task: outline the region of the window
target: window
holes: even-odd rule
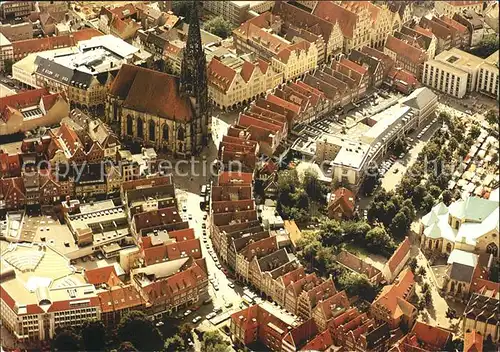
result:
[[[163,129],[163,139],[164,141],[168,141],[169,139],[169,128],[167,124],[164,124]]]
[[[137,136],[140,138],[144,138],[144,132],[143,128],[144,128],[143,124],[144,124],[141,118],[140,117],[137,121]]]
[[[132,116],[128,115],[127,116],[127,135],[133,135],[133,120]]]
[[[151,141],[155,141],[156,139],[155,133],[156,131],[155,126],[155,122],[152,120],[150,120],[149,123],[149,138]]]
[[[177,138],[179,141],[183,141],[185,138],[185,131],[183,127],[181,127],[183,126],[179,127],[178,131]]]

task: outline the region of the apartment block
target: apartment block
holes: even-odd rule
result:
[[[7,21],[16,19],[22,17],[28,16],[34,8],[34,3],[31,1],[3,1],[0,5],[0,18]]]
[[[8,40],[12,42],[22,40],[27,40],[33,38],[33,27],[31,23],[21,23],[19,24],[0,24],[0,33],[4,35]]]
[[[499,88],[499,50],[494,53],[487,58],[480,64],[479,68],[479,72],[477,84],[477,91],[492,97],[498,100],[500,95]]]
[[[434,60],[425,62],[422,78],[422,83],[440,91],[449,94],[458,98],[463,98],[468,92],[478,91],[478,79],[481,66],[485,60],[455,48],[438,54]],[[490,65],[486,64],[485,67],[490,67],[494,73],[495,68]],[[495,91],[495,86],[493,82],[491,91]],[[499,72],[497,67],[496,72]]]
[[[418,77],[420,77],[422,72],[424,62],[427,60],[427,53],[417,45],[411,43],[406,40],[399,39],[395,36],[389,35],[384,48],[384,53],[390,56],[398,66],[404,69]]]

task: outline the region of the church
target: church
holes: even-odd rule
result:
[[[150,146],[160,150],[164,150],[177,156],[186,157],[198,154],[208,143],[209,107],[205,56],[201,42],[200,26],[197,6],[194,6],[191,14],[188,36],[183,58],[180,77],[175,76],[133,65],[123,65],[117,75],[110,88],[106,103],[106,121],[119,123],[122,138],[131,140],[145,146]]]

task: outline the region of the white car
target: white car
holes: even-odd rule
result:
[[[206,319],[210,320],[210,319],[214,318],[217,314],[218,313],[213,312],[209,313],[206,317]]]
[[[225,304],[226,309],[227,308],[231,308],[233,305],[233,303],[231,302],[229,302]]]
[[[196,317],[192,320],[193,325],[194,324],[195,324],[199,322],[202,318],[201,316],[198,316]]]
[[[185,205],[184,204],[182,208],[183,212],[186,212],[187,210],[187,206]]]
[[[156,327],[160,327],[164,325],[164,322],[161,321],[155,324]]]
[[[185,317],[189,316],[192,312],[191,310],[187,310],[184,314]]]
[[[234,288],[235,287],[234,283],[231,282],[227,285],[231,288]]]

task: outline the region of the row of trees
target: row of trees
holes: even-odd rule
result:
[[[283,170],[278,172],[278,203],[277,210],[283,218],[296,220],[298,222],[307,222],[311,220],[311,209],[317,208],[324,209],[326,205],[326,195],[328,191],[325,185],[320,182],[315,172],[307,170],[301,182],[297,172],[294,168],[289,170]]]
[[[189,323],[178,326],[169,323],[168,337],[164,336],[148,317],[141,311],[131,311],[122,317],[116,331],[108,332],[101,321],[88,321],[80,327],[67,327],[56,330],[56,335],[52,342],[52,350],[57,351],[102,351],[112,346],[119,346],[116,351],[121,352],[150,351],[160,351],[171,352],[184,351],[188,349],[188,342],[192,337],[193,328]],[[225,351],[229,345],[217,331],[204,333],[202,342],[204,351],[212,352]]]

